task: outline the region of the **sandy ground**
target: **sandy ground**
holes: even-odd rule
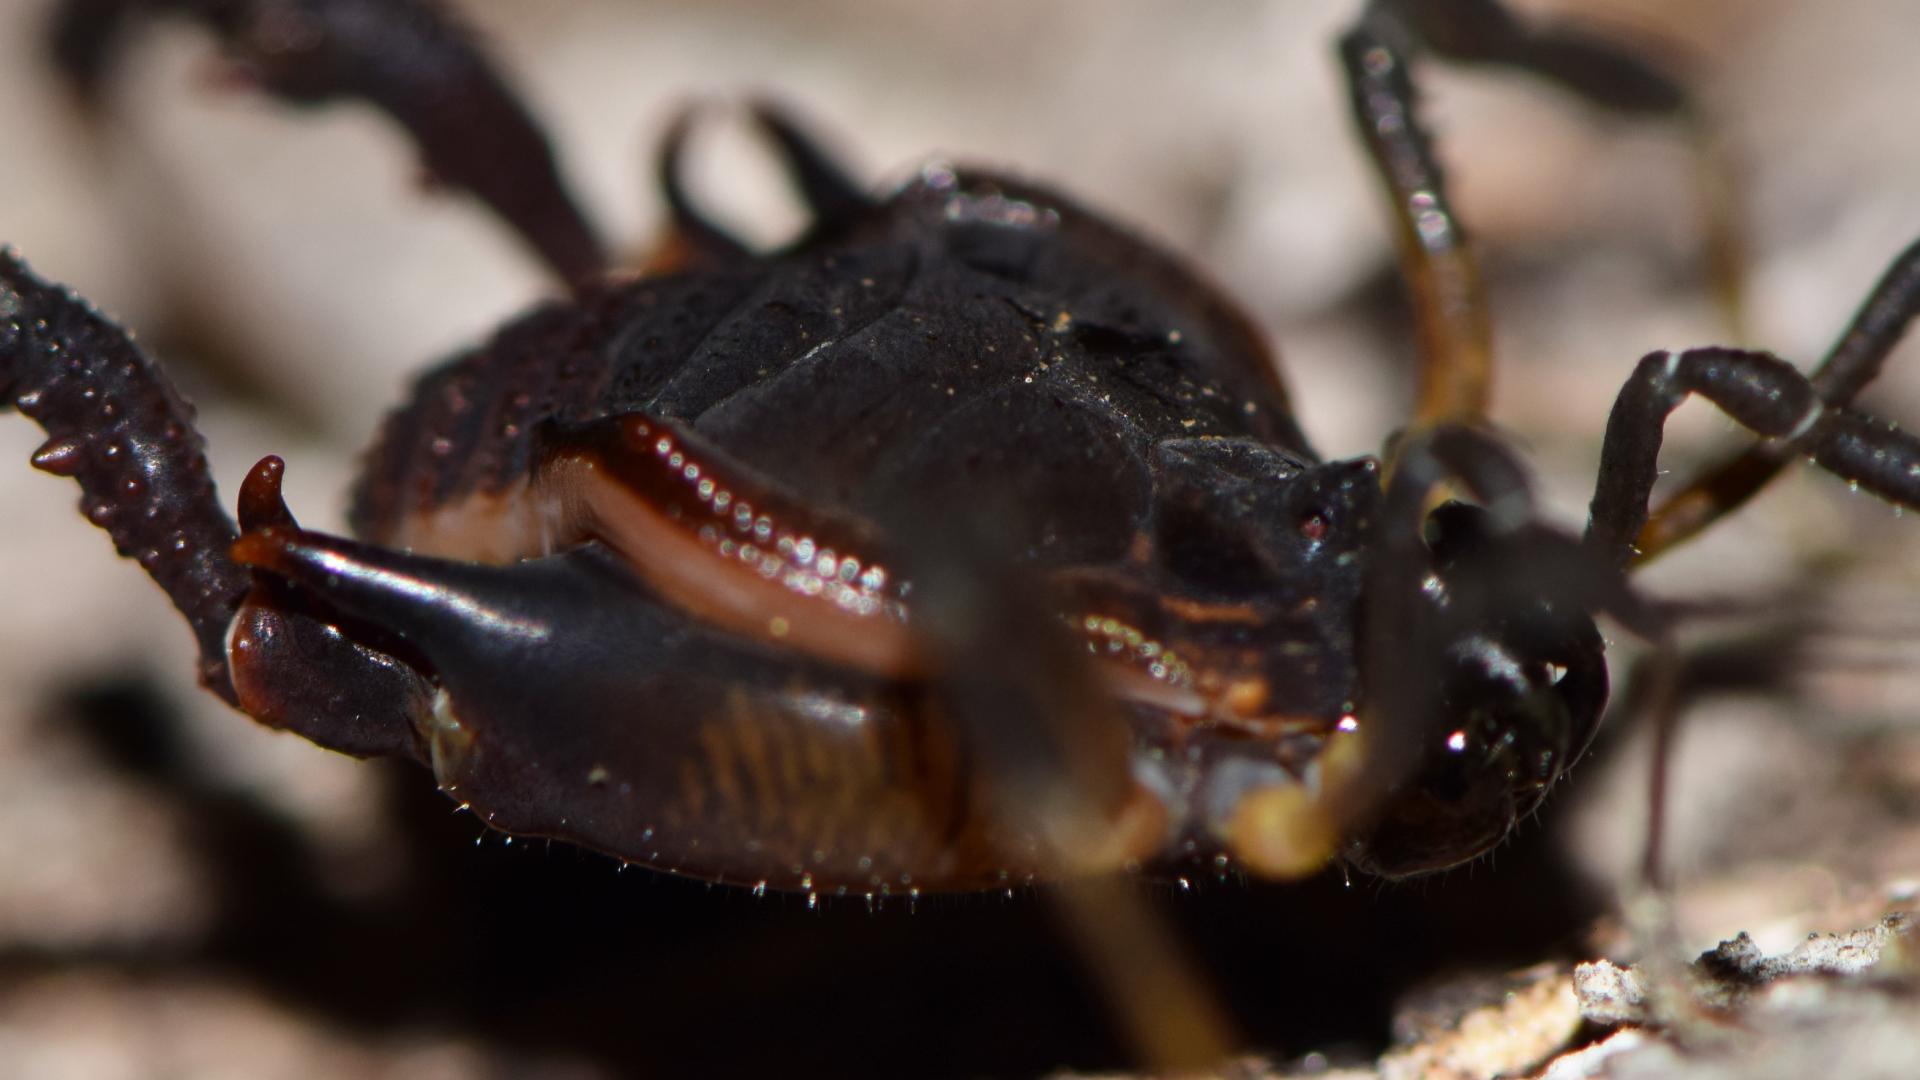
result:
[[[1388,233],[1345,119],[1329,44],[1349,5],[1290,0],[924,4],[740,0],[636,6],[601,0],[464,3],[551,123],[571,175],[608,232],[638,245],[661,217],[644,156],[678,102],[771,89],[815,116],[874,183],[901,178],[931,151],[1056,181],[1206,265],[1276,336],[1308,433],[1330,457],[1371,452],[1405,409],[1407,328],[1387,289]],[[1,424],[0,535],[0,1076],[614,1074],[630,1069],[608,1054],[518,1041],[507,1051],[456,1019],[372,1027],[259,987],[255,974],[192,962],[224,917],[183,809],[155,786],[129,782],[51,720],[72,689],[139,676],[178,714],[193,758],[219,788],[285,816],[335,897],[377,897],[401,878],[382,773],[254,729],[190,687],[187,639],[159,595],[72,512],[72,489],[25,467],[39,434],[19,421]],[[288,496],[304,522],[334,527],[355,452],[421,361],[472,341],[548,288],[507,237],[465,203],[421,196],[407,150],[376,118],[349,110],[291,118],[250,96],[220,91],[205,40],[170,27],[134,52],[105,140],[82,140],[33,51],[46,3],[22,0],[0,9],[0,238],[180,359],[226,490],[265,452],[289,459]],[[1920,891],[1919,550],[1913,523],[1823,477],[1795,475],[1710,539],[1654,568],[1654,589],[1759,599],[1762,612],[1827,627],[1779,692],[1705,706],[1691,719],[1676,768],[1674,842],[1682,938],[1694,950],[1746,929],[1777,949],[1811,931],[1862,927]],[[1689,145],[1672,130],[1621,125],[1508,76],[1438,70],[1427,112],[1442,135],[1461,210],[1485,243],[1504,359],[1495,418],[1536,455],[1552,514],[1580,522],[1608,402],[1637,357],[1655,347],[1723,341],[1733,331],[1700,285],[1698,208]],[[1746,340],[1809,364],[1892,255],[1920,232],[1920,143],[1907,114],[1920,72],[1908,54],[1920,10],[1904,0],[1567,1],[1526,6],[1600,20],[1680,63],[1726,142],[1751,224]],[[1627,739],[1549,808],[1545,832],[1602,901],[1626,884],[1639,838],[1641,755]],[[752,141],[723,124],[697,146],[696,183],[720,213],[771,244],[799,220]],[[1907,348],[1868,400],[1889,418],[1920,423],[1920,371]],[[1690,406],[1675,420],[1668,461],[1694,460],[1729,437],[1720,418]],[[964,1072],[1021,1072],[1034,1056],[981,1056]],[[1320,1048],[1299,1035],[1253,1049],[1284,1057]],[[219,1057],[221,1045],[264,1046],[272,1060]],[[1796,588],[1821,600],[1803,611],[1781,599]],[[1065,1048],[1049,1064],[1099,1065]]]

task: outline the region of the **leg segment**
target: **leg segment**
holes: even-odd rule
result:
[[[235,698],[224,650],[227,628],[249,584],[248,573],[228,556],[237,531],[218,502],[189,406],[149,358],[136,348],[124,333],[70,293],[36,278],[12,253],[0,252],[0,408],[15,407],[45,428],[50,438],[32,458],[36,468],[78,480],[84,493],[82,508],[89,520],[107,531],[121,555],[137,560],[185,616],[199,644],[201,682],[231,703]]]
[[[1491,380],[1492,346],[1487,304],[1471,249],[1446,197],[1442,173],[1416,113],[1419,98],[1406,69],[1424,50],[1457,61],[1513,66],[1554,82],[1597,105],[1627,113],[1673,116],[1684,111],[1685,97],[1675,84],[1633,56],[1579,32],[1525,26],[1495,0],[1373,0],[1355,27],[1342,38],[1339,51],[1349,80],[1354,118],[1393,201],[1402,266],[1414,297],[1421,368],[1413,426],[1472,421],[1484,415]]]
[[[1653,66],[1614,45],[1574,28],[1526,25],[1497,0],[1374,0],[1366,19],[1396,22],[1436,54],[1459,62],[1495,64],[1514,68],[1554,83],[1593,104],[1622,113],[1663,116],[1683,112],[1688,102],[1681,88]]]
[[[1150,1071],[1182,1074],[1214,1066],[1238,1046],[1220,1002],[1196,973],[1183,945],[1144,903],[1138,889],[1112,872],[1157,850],[1167,837],[1156,796],[1143,796],[1130,770],[1131,737],[1120,710],[1040,598],[1043,594],[992,554],[1008,546],[979,522],[997,520],[991,512],[974,516],[927,508],[925,513],[903,514],[893,529],[921,557],[913,563],[915,624],[937,669],[928,692],[977,774],[989,817],[1016,834],[1036,837],[1038,862],[1060,878],[1053,895],[1061,924]]]
[[[927,691],[978,773],[990,816],[1033,838],[1039,863],[1067,873],[1114,870],[1128,859],[1157,854],[1158,843],[1128,852],[1124,830],[1114,829],[1139,794],[1131,772],[1131,730],[1113,699],[1098,682],[1085,655],[1041,598],[1046,594],[999,554],[1010,547],[992,526],[981,526],[952,511],[920,506],[918,513],[901,513],[886,531],[912,557],[905,568],[912,581],[912,626],[930,672]],[[1164,807],[1142,816],[1140,832],[1165,834]]]
[[[760,99],[751,105],[751,115],[780,152],[792,181],[815,218],[816,228],[830,228],[862,213],[874,204],[864,188],[801,122],[793,112],[773,101]]]
[[[1490,318],[1477,266],[1446,196],[1440,171],[1428,138],[1415,117],[1416,95],[1407,70],[1407,58],[1368,19],[1341,38],[1340,53],[1348,77],[1355,118],[1374,163],[1393,201],[1397,243],[1415,309],[1419,359],[1419,380],[1413,425],[1420,428],[1448,422],[1469,422],[1484,416],[1490,392],[1492,354]]]
[[[33,458],[36,467],[80,482],[87,519],[109,532],[120,554],[137,560],[186,618],[199,645],[202,684],[263,723],[295,731],[325,746],[360,755],[418,756],[413,719],[426,714],[430,690],[409,664],[360,640],[386,641],[378,636],[342,634],[337,617],[322,614],[294,586],[238,565],[230,555],[237,529],[219,505],[191,411],[157,367],[118,329],[73,296],[34,277],[15,257],[0,253],[0,406],[12,405],[43,426],[50,437]],[[280,462],[271,457],[256,467],[242,491],[241,520],[249,530],[293,523],[279,496]]]
[[[1625,115],[1669,118],[1683,123],[1698,163],[1698,186],[1705,225],[1704,250],[1708,279],[1730,323],[1737,327],[1741,321],[1744,263],[1737,178],[1723,146],[1682,88],[1664,73],[1616,45],[1572,27],[1525,24],[1496,0],[1374,0],[1375,11],[1404,25],[1436,54],[1458,62],[1491,64],[1516,69],[1555,84],[1593,105]]]
[[[1624,719],[1647,718],[1653,734],[1649,755],[1648,819],[1640,867],[1640,887],[1657,896],[1672,884],[1666,865],[1667,822],[1670,764],[1681,718],[1699,702],[1721,696],[1762,693],[1795,697],[1794,676],[1808,669],[1809,646],[1825,629],[1807,618],[1802,605],[1782,596],[1790,615],[1753,638],[1682,648],[1669,638],[1634,663],[1614,712]]]
[[[1779,443],[1781,455],[1806,455],[1822,467],[1901,506],[1920,507],[1920,440],[1889,424],[1826,404],[1814,384],[1784,361],[1765,353],[1708,347],[1679,353],[1656,352],[1644,358],[1617,399],[1605,433],[1600,470],[1586,535],[1586,545],[1610,566],[1623,570],[1634,560],[1634,542],[1646,526],[1665,419],[1689,394],[1700,393],[1742,425]]]
[[[813,216],[812,232],[828,231],[868,210],[874,202],[845,168],[786,108],[764,100],[752,103],[749,114],[779,154],[788,178]],[[648,272],[661,272],[735,261],[748,255],[745,245],[702,214],[689,196],[682,178],[686,143],[703,110],[698,104],[683,108],[670,124],[657,153],[655,172],[670,213],[670,231],[647,262]]]
[[[51,36],[53,56],[85,102],[96,99],[115,52],[135,20],[151,15],[180,15],[195,20],[214,33],[232,58],[269,93],[289,103],[309,105],[358,98],[386,113],[408,131],[436,181],[471,193],[492,208],[564,281],[577,282],[597,276],[606,264],[600,241],[562,182],[543,132],[465,31],[424,0],[64,0],[57,10]]]
[[[1828,405],[1843,406],[1880,373],[1886,359],[1920,311],[1920,241],[1903,251],[1881,278],[1849,326],[1808,380],[1817,394]],[[1696,476],[1693,481],[1664,500],[1653,512],[1638,536],[1634,563],[1643,563],[1688,539],[1746,502],[1783,468],[1790,456],[1784,444],[1762,443]]]
[[[668,230],[645,259],[644,273],[661,274],[707,266],[731,263],[748,257],[749,252],[743,243],[702,214],[690,198],[682,179],[686,145],[700,111],[697,105],[683,108],[672,120],[656,152],[655,165],[656,179],[666,203],[669,216]]]

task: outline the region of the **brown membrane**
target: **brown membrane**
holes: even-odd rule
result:
[[[539,557],[595,537],[610,546],[666,601],[715,627],[883,677],[910,678],[926,674],[907,621],[906,588],[878,559],[870,527],[797,510],[762,486],[746,480],[669,423],[632,415],[561,437],[533,478],[496,493],[479,494],[403,520],[393,539],[397,545],[418,553],[498,564]],[[1103,682],[1119,698],[1193,718],[1215,712],[1214,703],[1194,688],[1195,674],[1182,659],[1118,619],[1089,615],[1072,623],[1095,658]]]
[[[542,468],[538,484],[569,533],[586,532],[615,548],[667,601],[710,624],[754,639],[789,646],[816,657],[887,677],[910,677],[921,672],[898,581],[871,557],[872,544],[857,525],[804,517],[715,467],[715,456],[697,451],[682,433],[645,417],[629,417],[567,442]]]

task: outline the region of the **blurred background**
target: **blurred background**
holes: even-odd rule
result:
[[[26,467],[38,429],[0,420],[0,547],[0,1077],[630,1075],[761,1070],[842,1075],[1013,1075],[1122,1066],[1127,1058],[1042,896],[932,900],[877,911],[709,889],[542,844],[505,846],[439,797],[422,771],[361,764],[256,728],[191,686],[189,637],[157,591],[74,512],[74,488]],[[609,235],[638,252],[662,220],[649,154],[669,116],[685,102],[771,92],[811,117],[861,175],[886,186],[934,153],[1051,181],[1202,264],[1272,332],[1308,434],[1328,457],[1374,452],[1409,403],[1410,323],[1395,280],[1385,213],[1349,127],[1331,42],[1356,5],[1319,0],[878,2],[467,0],[459,5],[547,122],[571,180]],[[293,114],[227,84],[208,38],[168,23],[130,50],[103,126],[82,126],[38,54],[48,3],[17,0],[0,7],[0,239],[134,329],[195,400],[225,492],[266,452],[288,459],[287,496],[304,524],[337,529],[356,454],[416,371],[551,291],[535,266],[472,204],[423,192],[409,149],[382,120],[357,108]],[[1744,928],[1775,948],[1815,929],[1849,929],[1920,894],[1920,534],[1880,504],[1824,477],[1794,473],[1717,532],[1650,571],[1651,589],[1750,605],[1701,635],[1769,684],[1692,710],[1676,766],[1673,846],[1686,944],[1703,946]],[[1495,417],[1531,455],[1558,521],[1581,523],[1607,407],[1637,358],[1653,348],[1726,342],[1737,332],[1706,289],[1697,145],[1675,126],[1624,124],[1514,75],[1428,66],[1421,74],[1460,212],[1482,244],[1503,352]],[[1749,260],[1743,340],[1811,365],[1894,254],[1920,233],[1920,137],[1911,124],[1920,8],[1904,0],[1530,0],[1515,7],[1611,33],[1671,67],[1698,95],[1736,180]],[[1257,1050],[1283,1060],[1314,1050],[1362,1062],[1380,1049],[1397,999],[1432,981],[1621,947],[1612,911],[1643,836],[1644,755],[1629,719],[1514,844],[1468,870],[1399,887],[1327,878],[1287,889],[1231,881],[1152,892]],[[802,220],[761,149],[731,120],[717,120],[695,141],[691,184],[714,212],[763,244],[780,243]],[[1690,405],[1674,421],[1665,461],[1678,472],[1734,442],[1722,418]],[[1920,357],[1908,346],[1865,402],[1904,425],[1920,423]]]

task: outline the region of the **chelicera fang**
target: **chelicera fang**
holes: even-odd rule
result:
[[[422,760],[449,794],[507,833],[556,837],[674,873],[800,892],[919,893],[1223,857],[1262,876],[1298,877],[1337,859],[1385,877],[1442,869],[1484,853],[1539,801],[1589,740],[1608,692],[1597,613],[1657,636],[1664,618],[1626,585],[1625,570],[1708,525],[1799,455],[1902,506],[1920,506],[1920,442],[1849,409],[1914,312],[1916,253],[1904,254],[1812,377],[1765,353],[1712,348],[1648,355],[1615,402],[1584,536],[1538,523],[1520,466],[1483,423],[1491,350],[1476,275],[1416,116],[1408,63],[1422,53],[1522,66],[1617,111],[1670,116],[1686,103],[1660,76],[1596,41],[1518,24],[1490,0],[1440,5],[1374,0],[1340,45],[1358,119],[1393,200],[1420,325],[1419,407],[1386,458],[1322,463],[1305,442],[1265,348],[1230,302],[1174,260],[1044,187],[936,163],[896,192],[871,198],[776,108],[755,110],[815,219],[798,244],[754,254],[696,212],[676,181],[683,124],[661,154],[675,226],[645,274],[610,276],[599,241],[563,189],[542,135],[477,52],[425,4],[355,0],[71,0],[62,6],[61,57],[84,87],[103,77],[125,22],[158,11],[205,22],[270,91],[294,101],[365,97],[403,123],[440,179],[485,200],[574,291],[426,375],[384,429],[353,496],[354,541],[301,529],[280,497],[280,461],[261,461],[240,491],[237,526],[217,503],[185,402],[123,332],[8,254],[0,264],[0,389],[49,435],[34,465],[82,484],[84,512],[165,589],[197,635],[205,685],[259,721],[348,753]],[[1664,415],[1698,393],[1768,441],[1649,509]]]

